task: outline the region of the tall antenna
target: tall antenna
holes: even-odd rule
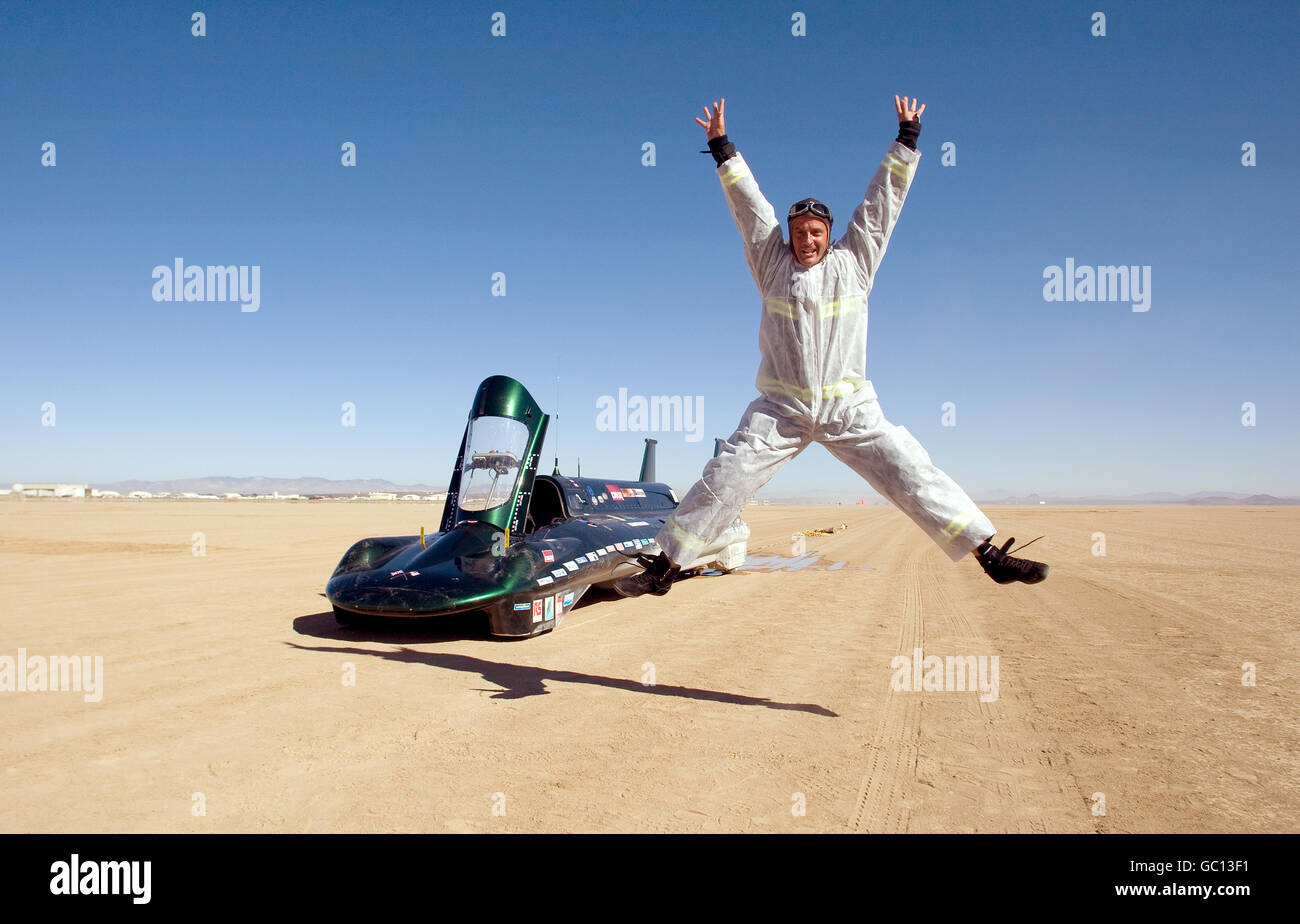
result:
[[[554,419],[556,423],[555,432],[555,459],[553,475],[559,477],[560,471],[558,462],[559,456],[559,441],[558,437],[559,421],[559,377],[557,374],[555,389],[555,410]]]

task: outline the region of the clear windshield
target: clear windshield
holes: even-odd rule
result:
[[[480,512],[494,509],[512,500],[522,470],[529,432],[522,422],[509,418],[486,416],[471,420],[464,458],[461,461],[461,477],[459,497],[459,510],[466,512]]]

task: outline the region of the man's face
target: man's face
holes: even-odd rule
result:
[[[824,221],[812,215],[803,215],[793,219],[790,224],[791,246],[796,259],[803,266],[812,267],[821,261],[829,247],[829,229]]]

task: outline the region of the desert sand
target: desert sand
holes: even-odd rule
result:
[[[898,511],[870,507],[748,507],[752,556],[779,556],[760,569],[682,580],[668,596],[626,600],[589,594],[554,633],[522,641],[494,640],[478,615],[356,631],[337,626],[321,593],[338,558],[356,538],[436,529],[441,504],[19,500],[0,501],[0,656],[103,656],[102,699],[89,703],[81,692],[0,691],[3,832],[1259,832],[1300,830],[1297,604],[1300,508],[987,508],[1003,536],[1047,536],[1028,551],[1054,567],[1045,584],[995,586],[971,559],[954,565]],[[976,691],[895,689],[894,656],[998,657],[996,698]],[[847,531],[807,538],[803,567],[791,570],[793,533],[843,522]]]

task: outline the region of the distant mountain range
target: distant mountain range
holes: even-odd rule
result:
[[[446,487],[433,487],[425,484],[401,485],[382,479],[335,480],[316,477],[282,478],[255,476],[239,478],[219,476],[158,481],[129,480],[111,483],[95,483],[90,486],[101,490],[111,490],[126,494],[134,491],[212,494],[236,493],[247,495],[295,494],[304,495],[346,495],[375,493],[424,494],[445,492]]]
[[[315,477],[288,478],[211,476],[207,477],[157,481],[135,480],[91,484],[92,488],[117,491],[125,495],[133,491],[212,494],[236,493],[247,495],[259,494],[346,495],[375,493],[418,494],[444,493],[447,487],[424,484],[398,484],[382,479],[337,480]],[[1188,494],[1153,492],[1130,495],[1094,495],[1016,494],[1000,489],[974,493],[973,498],[981,505],[1010,505],[1116,506],[1125,505],[1300,505],[1300,498],[1224,491],[1204,491]],[[816,505],[835,504],[856,505],[861,497],[871,506],[887,503],[873,491],[859,492],[824,489],[770,496],[760,495],[760,500],[772,504]],[[3,488],[13,483],[4,482]]]

